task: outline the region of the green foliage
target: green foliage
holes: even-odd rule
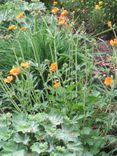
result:
[[[72,10],[71,5],[72,4],[73,9],[77,9],[75,16],[79,13],[79,19],[80,26],[74,25],[74,13],[69,13],[68,17],[66,17],[67,25],[58,25],[59,14],[51,14],[49,10],[38,0],[32,0],[32,3],[25,2],[16,1],[8,1],[0,6],[0,69],[3,71],[0,71],[0,156],[7,156],[77,156],[108,156],[116,154],[116,145],[117,139],[115,135],[117,115],[116,109],[117,75],[116,70],[111,69],[116,69],[117,59],[116,46],[114,45],[110,48],[112,52],[108,54],[105,52],[100,52],[97,40],[86,33],[85,23],[93,28],[93,32],[97,33],[105,24],[110,19],[103,16],[107,8],[105,8],[105,4],[103,1],[101,9],[95,9],[95,5],[98,4],[98,1],[72,1],[61,1],[61,4],[70,10]],[[9,72],[14,67],[20,68],[19,74],[14,75]],[[104,83],[106,76],[111,77],[113,81],[108,85]],[[13,80],[5,83],[5,78],[10,75],[13,75]],[[26,14],[20,19],[16,19],[16,16],[23,11]],[[8,30],[8,27],[13,24],[18,28],[14,30]],[[52,70],[51,66],[53,63],[57,65],[57,69]],[[21,63],[28,63],[29,67],[22,67]],[[26,31],[21,31],[22,26],[26,27]],[[116,38],[116,34],[113,26],[112,29]],[[101,59],[98,65],[97,57]],[[110,61],[104,62],[105,57]],[[106,45],[105,41],[98,39]],[[60,12],[64,9],[62,8]]]
[[[63,116],[59,113],[47,112],[49,113],[41,112],[37,114],[30,114],[30,115],[22,113],[12,113],[1,114],[0,117],[0,154],[5,155],[17,155],[21,154],[25,156],[26,155],[54,155],[61,155],[59,154],[79,156],[84,154],[89,155],[97,155],[101,154],[100,149],[105,147],[106,144],[106,146],[108,140],[109,144],[114,144],[117,140],[111,136],[107,135],[108,136],[104,136],[100,135],[100,133],[99,129],[93,130],[92,127],[80,127],[80,119],[76,118],[70,118],[67,116]],[[75,120],[75,125],[74,123]]]
[[[59,116],[63,117],[61,115],[53,114],[54,113],[49,114],[43,113],[39,113],[35,115],[28,115],[20,113],[19,115],[18,113],[12,114],[8,113],[5,115],[1,115],[1,125],[2,123],[0,130],[2,133],[0,133],[0,139],[1,149],[0,153],[7,156],[7,152],[10,155],[18,155],[19,153],[23,155],[29,155],[27,154],[34,155],[49,155],[54,152],[54,154],[71,153],[76,153],[76,149],[70,149],[70,145],[71,145],[70,141],[72,141],[72,146],[75,146],[79,148],[79,150],[77,149],[80,153],[83,149],[83,148],[79,139],[78,138],[78,134],[72,130],[69,129],[65,126],[67,123],[64,118],[61,123],[61,117]],[[57,125],[53,124],[53,118],[58,122]]]
[[[38,77],[38,79],[33,76],[34,73],[30,71],[33,68],[34,71],[34,63],[30,64],[30,69],[22,69],[20,75],[14,79],[11,85],[4,84],[1,78],[1,86],[4,93],[2,97],[3,99],[1,109],[3,112],[10,108],[12,112],[13,111],[18,111],[19,113],[6,114],[2,115],[1,120],[1,126],[4,127],[0,129],[1,135],[0,137],[2,141],[7,141],[7,143],[1,144],[3,148],[2,152],[10,152],[24,150],[26,152],[31,152],[35,154],[46,154],[44,155],[53,154],[73,154],[77,156],[77,153],[82,154],[98,156],[100,154],[101,156],[101,150],[107,146],[111,147],[110,146],[116,142],[116,138],[113,135],[109,137],[108,133],[116,126],[116,121],[115,112],[109,113],[107,111],[109,107],[108,102],[108,97],[113,100],[113,93],[112,90],[108,91],[109,96],[105,97],[104,96],[102,91],[93,91],[92,87],[87,85],[87,81],[86,83],[87,87],[84,86],[84,82],[81,82],[81,79],[75,84],[72,83],[75,81],[74,75],[73,78],[66,82],[65,80],[68,80],[64,76],[69,67],[58,69],[58,73],[51,73],[47,79],[43,80],[45,71],[49,73],[48,67],[43,64],[40,66],[44,67],[44,71],[40,67],[39,71],[36,69],[40,74]],[[62,86],[55,89],[52,87],[52,83],[48,83],[53,81],[54,77],[59,79],[63,82]],[[81,74],[83,70],[82,67],[82,71],[79,70],[79,74],[85,81],[85,75]],[[44,84],[43,88],[38,87],[38,81]],[[110,97],[110,92],[112,92],[112,94]],[[64,78],[62,81],[62,77]],[[106,108],[107,110],[103,110]]]
[[[83,21],[85,21],[86,25],[86,28],[91,32],[95,31],[98,32],[102,31],[106,26],[107,29],[107,21],[110,20],[115,24],[117,23],[117,13],[116,9],[117,5],[117,0],[112,1],[110,0],[100,0],[102,1],[96,0],[71,0],[73,1],[69,0],[63,1],[65,0],[59,0],[62,5],[66,8],[73,12],[73,11],[75,12],[75,16],[78,18],[77,23],[79,24]],[[95,9],[96,4],[97,5],[99,5],[100,9],[98,10]]]

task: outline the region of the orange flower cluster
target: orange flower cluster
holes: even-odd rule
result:
[[[4,79],[3,81],[6,83],[10,84],[13,80],[13,76],[18,76],[21,72],[21,68],[22,67],[23,68],[27,69],[28,67],[29,69],[30,65],[28,62],[24,62],[26,63],[22,63],[21,62],[21,67],[19,67],[14,67],[10,70],[9,74],[11,74],[5,78]]]
[[[55,1],[53,3],[54,7],[56,5],[58,5],[58,3],[59,2]]]
[[[60,15],[61,17],[65,17],[68,16],[69,12],[67,10],[63,10],[65,11],[62,11]]]
[[[67,10],[63,10],[65,11],[62,11],[58,19],[58,24],[61,25],[67,25],[67,19],[66,18],[68,15],[69,14]]]
[[[9,84],[10,83],[13,81],[13,76],[6,76],[8,77],[4,78],[4,82]]]
[[[25,13],[24,12],[20,12],[16,17],[16,19],[22,19],[20,18],[24,17]]]
[[[58,69],[58,64],[56,63],[52,63],[50,66],[50,71],[52,72],[56,72]],[[53,88],[55,88],[55,89],[61,86],[61,82],[60,84],[59,79],[58,81],[57,79],[53,81]],[[50,75],[50,74],[49,73],[49,75]]]
[[[21,70],[20,67],[13,67],[10,71],[10,75],[16,76],[20,74]]]
[[[20,30],[25,31],[27,28],[24,26],[20,28]]]
[[[61,25],[66,25],[67,22],[65,18],[60,16],[58,19],[58,24]]]
[[[56,72],[58,70],[58,66],[57,63],[52,63],[50,66],[50,71],[52,72]]]
[[[24,17],[25,13],[24,12],[20,12],[16,17],[16,19],[22,19],[20,18]],[[9,31],[15,30],[17,27],[14,25],[10,25],[8,28]],[[27,28],[23,26],[23,28],[22,26],[20,30],[25,31],[26,29]]]
[[[59,8],[54,8],[50,11],[54,14],[56,14],[60,11]]]
[[[60,87],[61,85],[59,81],[58,80],[54,80],[53,84],[53,88],[55,88],[55,89]]]
[[[110,40],[110,45],[113,45],[111,46],[116,45],[117,45],[117,38],[116,38],[112,40]]]
[[[58,22],[59,25],[61,26],[65,26],[69,29],[71,29],[68,23],[67,22],[67,18],[69,14],[70,13],[66,10],[63,10],[61,13],[61,10],[59,8],[55,7],[54,8],[53,7],[51,11],[53,14],[57,14]],[[55,1],[53,3],[54,7],[56,5],[58,5],[58,3],[59,2]]]
[[[107,87],[108,86],[112,85],[113,81],[113,78],[108,76],[108,77],[105,78],[104,83]]]
[[[17,27],[14,25],[12,25],[8,27],[8,30],[11,31],[16,29]],[[25,31],[27,28],[24,26],[20,28],[20,30]]]

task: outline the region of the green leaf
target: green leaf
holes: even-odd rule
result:
[[[31,149],[33,152],[37,152],[39,154],[47,151],[48,147],[48,143],[47,142],[43,143],[39,143],[38,142],[34,143],[31,147]]]
[[[2,152],[1,155],[4,156],[27,156],[27,154],[25,150],[17,150],[19,151],[12,152],[8,153],[10,152]]]
[[[100,93],[99,91],[93,91],[93,96],[97,97],[101,94]]]
[[[61,96],[62,96],[66,93],[66,89],[62,87],[60,87],[56,89],[56,93],[57,93]]]
[[[8,127],[3,127],[5,128],[1,128],[0,131],[0,140],[4,140],[4,141],[9,139],[11,136],[13,132],[12,130],[8,129]]]
[[[20,114],[18,114],[14,115],[13,120],[13,125],[15,129],[17,132],[28,133],[36,133],[38,130],[39,123],[38,125],[36,122],[32,121],[30,121],[26,115],[22,113]]]
[[[95,156],[89,152],[87,152],[83,154],[86,156]]]
[[[5,145],[3,147],[4,151],[11,153],[9,152],[17,151],[18,147],[18,145],[13,141],[11,140],[9,141],[3,144]]]
[[[61,128],[63,129],[58,129],[56,132],[56,138],[60,140],[62,140],[66,142],[72,141],[76,141],[78,136],[78,134],[70,129],[71,128],[65,127]]]
[[[81,133],[84,135],[89,135],[91,131],[91,128],[87,127],[84,127]]]
[[[63,117],[61,115],[55,114],[50,114],[48,117],[49,121],[54,125],[59,125],[63,123]]]
[[[13,140],[17,143],[23,143],[24,145],[28,145],[28,143],[30,140],[29,136],[26,134],[22,134],[16,133],[14,136]]]
[[[30,115],[28,116],[29,120],[38,122],[39,123],[43,123],[41,122],[47,121],[48,114],[47,116],[47,114],[43,112],[44,113],[39,113],[35,115]]]
[[[27,154],[25,150],[21,150],[19,151],[14,152],[13,151],[12,156],[27,156]]]

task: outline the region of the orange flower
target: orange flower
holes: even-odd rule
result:
[[[114,41],[112,40],[110,40],[110,45],[114,45]]]
[[[17,27],[14,25],[10,25],[8,28],[9,31],[15,30]]]
[[[52,72],[56,72],[58,68],[58,67],[57,63],[53,63],[50,65],[50,69]]]
[[[57,14],[59,12],[59,8],[54,8],[50,11],[54,14]]]
[[[16,19],[21,19],[25,14],[26,13],[23,12],[19,13],[16,17]]]
[[[20,30],[25,31],[27,29],[24,25],[23,28],[22,26]]]
[[[117,38],[115,38],[114,41],[114,45],[117,45]]]
[[[113,39],[115,40],[110,40],[110,45],[113,45],[111,46],[116,45],[117,45],[117,38]]]
[[[105,78],[104,83],[106,86],[112,85],[113,81],[113,78],[108,76],[108,77]]]
[[[13,76],[6,76],[8,77],[4,79],[4,82],[7,83],[11,83],[13,80]]]
[[[66,23],[66,19],[65,18],[60,16],[59,19],[58,24],[61,25],[65,25]]]
[[[108,21],[107,24],[109,28],[112,28],[112,22],[110,21]]]
[[[58,4],[57,0],[56,2],[55,0],[53,3],[54,6]]]
[[[21,67],[23,68],[27,68],[26,69],[30,67],[30,64],[27,62],[23,63],[21,63]]]
[[[69,14],[67,10],[64,10],[61,14],[60,16],[63,17],[68,16],[68,14]]]
[[[21,70],[19,67],[15,67],[11,69],[10,72],[11,75],[16,76],[20,74]]]
[[[56,80],[52,83],[54,83],[53,88],[55,88],[55,89],[61,86],[60,82],[57,80]]]

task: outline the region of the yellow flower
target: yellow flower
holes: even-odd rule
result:
[[[8,77],[3,80],[5,83],[11,83],[13,80],[13,76],[6,76]]]
[[[55,89],[60,87],[61,85],[59,81],[57,80],[56,80],[52,83],[54,83],[53,88],[55,88]]]
[[[57,63],[52,63],[50,66],[50,71],[55,72],[57,71],[58,67]]]
[[[57,14],[59,12],[59,8],[54,8],[50,11],[54,14]]]
[[[16,19],[20,19],[26,14],[24,12],[20,12],[16,17]]]
[[[54,6],[58,4],[57,0],[56,2],[55,0],[53,3]]]
[[[17,27],[14,25],[10,25],[8,28],[9,31],[15,30]]]
[[[23,68],[27,68],[26,69],[30,67],[30,64],[27,62],[23,63],[21,63],[21,67]]]
[[[112,26],[112,22],[110,21],[108,21],[107,24],[110,29]]]
[[[23,28],[22,26],[20,30],[25,31],[27,29],[24,25]]]
[[[20,74],[21,70],[19,67],[13,67],[10,71],[10,75],[16,76]]]
[[[99,5],[95,5],[95,8],[96,10],[100,10],[101,8]]]
[[[64,10],[61,14],[60,16],[65,17],[63,16],[68,16],[69,12],[66,10]]]
[[[108,86],[112,85],[113,81],[113,78],[111,77],[106,77],[104,81],[104,83],[107,87]]]

